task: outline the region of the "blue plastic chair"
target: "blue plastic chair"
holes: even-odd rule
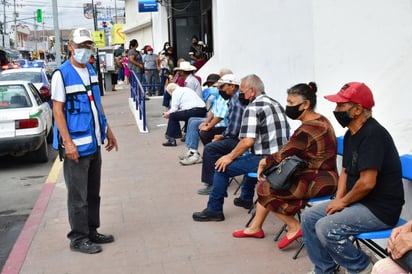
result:
[[[376,231],[371,231],[362,233],[355,235],[354,239],[359,249],[360,247],[359,241],[361,242],[371,250],[381,257],[384,258],[388,256],[386,250],[372,240],[389,238],[393,228],[389,229]],[[403,179],[412,181],[412,155],[407,154],[400,157],[402,168],[402,175]],[[406,223],[407,221],[401,218],[400,218],[398,222],[394,227],[394,228],[402,225]]]
[[[408,180],[412,181],[412,155],[408,154],[405,154],[400,157],[401,162],[402,166],[402,174],[403,178]]]
[[[355,241],[358,248],[360,248],[360,246],[359,242],[361,242],[367,247],[382,258],[384,258],[388,256],[388,252],[373,240],[380,239],[385,239],[390,237],[393,228],[400,226],[406,223],[407,221],[401,218],[400,218],[397,224],[392,228],[384,230],[373,231],[361,233],[357,235],[355,235],[354,241]]]
[[[343,141],[344,137],[343,136],[339,136],[338,138],[337,136],[337,154],[342,156],[343,154]]]

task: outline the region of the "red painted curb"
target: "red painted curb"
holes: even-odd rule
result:
[[[38,198],[25,224],[2,270],[1,274],[18,274],[23,264],[30,246],[38,228],[48,204],[50,198],[54,189],[55,185],[54,183],[45,183],[43,186]]]

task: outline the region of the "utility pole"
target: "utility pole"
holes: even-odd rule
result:
[[[4,48],[5,46],[5,41],[6,25],[6,0],[4,0],[2,1],[3,5],[3,28],[2,39],[3,37],[2,44]]]
[[[96,67],[98,78],[99,87],[101,96],[105,95],[104,94],[102,79],[102,74],[100,68],[100,61],[99,54],[99,50],[97,47],[96,52],[96,56],[95,60],[96,64]],[[97,29],[97,12],[96,7],[94,3],[94,0],[92,0],[92,10],[94,26],[94,31],[98,30]]]
[[[15,38],[14,44],[16,50],[17,48],[18,43],[17,38],[17,19],[16,4],[16,0],[14,0],[14,26],[15,30],[14,34]]]
[[[55,33],[55,45],[54,43],[55,49],[55,55],[56,53],[55,60],[57,65],[60,66],[61,62],[61,39],[58,21],[57,2],[57,0],[52,0],[53,21],[53,22]]]

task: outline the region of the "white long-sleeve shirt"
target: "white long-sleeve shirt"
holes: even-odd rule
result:
[[[201,108],[206,107],[205,102],[197,95],[195,91],[187,87],[177,87],[173,92],[171,98],[172,96],[171,104],[170,113],[177,111],[184,110],[188,110],[194,108]]]

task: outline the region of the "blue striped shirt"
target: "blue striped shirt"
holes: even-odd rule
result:
[[[223,131],[223,136],[226,138],[239,138],[239,134],[241,125],[243,112],[245,107],[241,105],[238,99],[239,97],[239,88],[233,95],[230,99],[228,103],[228,125],[224,132]]]

